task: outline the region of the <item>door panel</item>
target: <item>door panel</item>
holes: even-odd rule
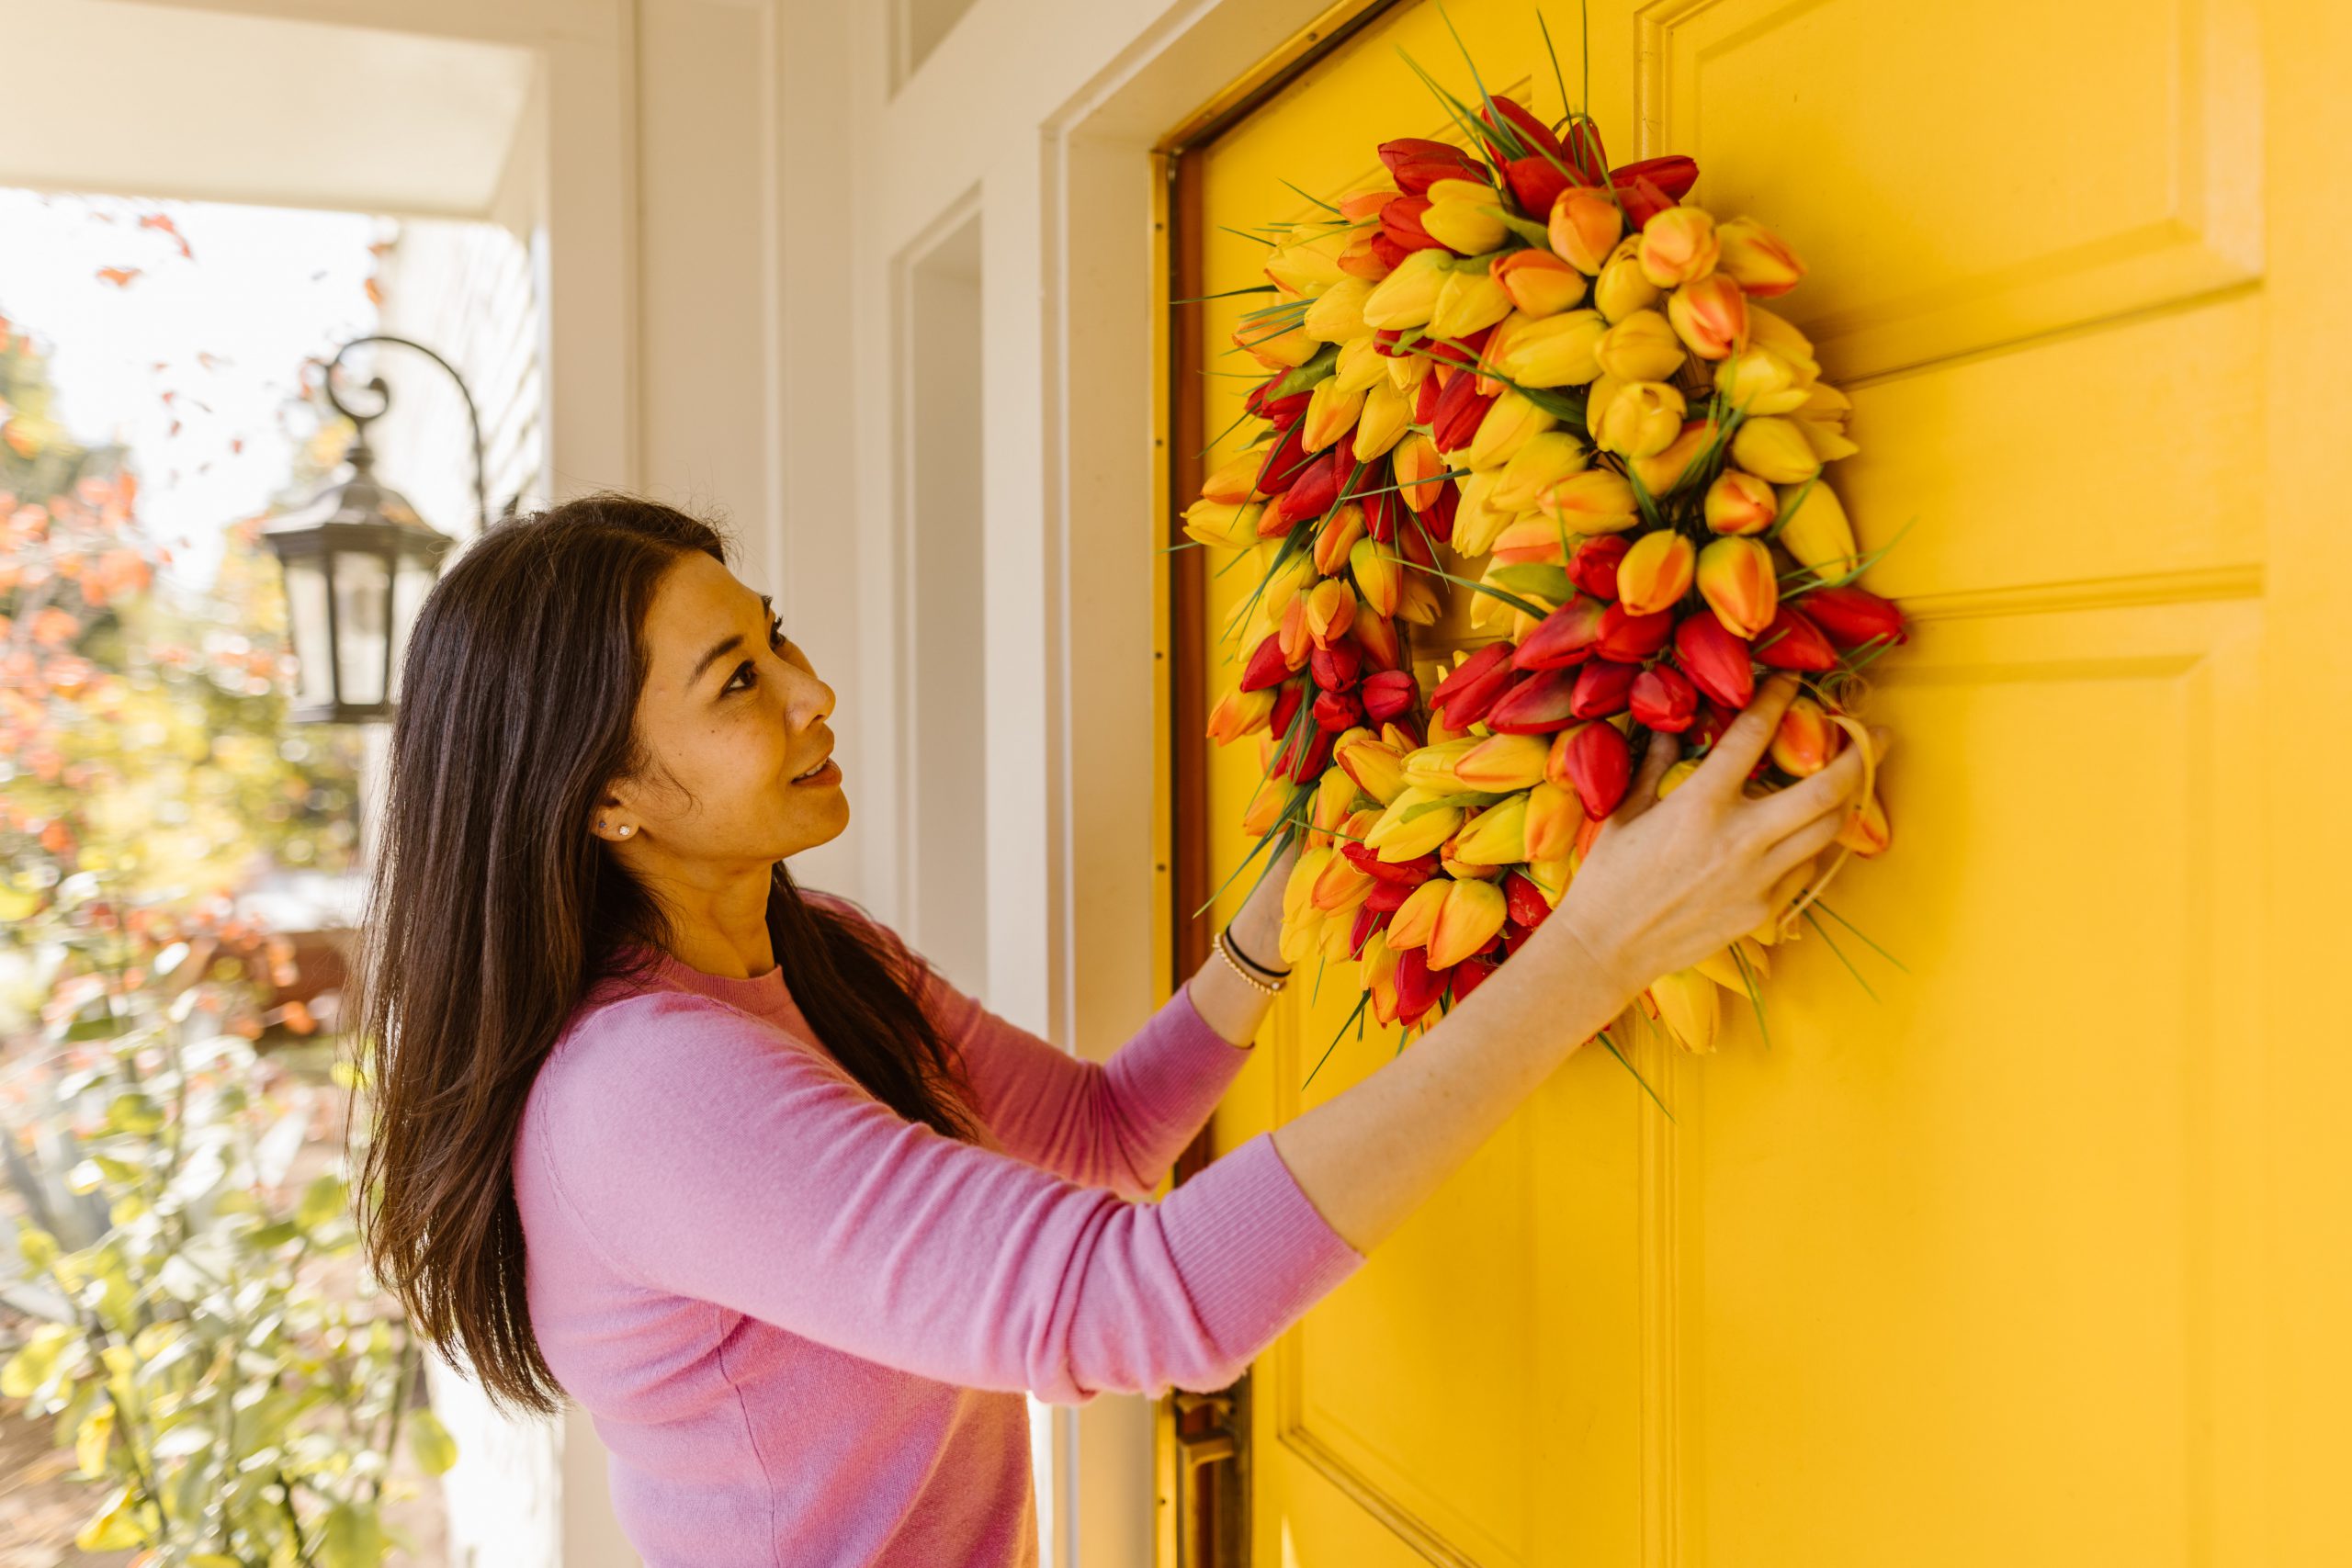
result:
[[[1830,470],[1868,549],[1903,539],[1870,580],[1916,614],[1915,640],[1876,666],[1868,712],[1897,735],[1882,785],[1897,836],[1891,854],[1845,870],[1827,901],[1901,967],[1836,922],[1780,950],[1769,986],[1770,1041],[1736,1009],[1717,1055],[1688,1058],[1637,1031],[1633,1060],[1674,1110],[1669,1123],[1605,1053],[1580,1052],[1444,1190],[1260,1363],[1252,1404],[1253,1550],[1264,1563],[2147,1564],[2267,1561],[2256,1395],[2265,1105],[2264,933],[2340,915],[2277,902],[2265,863],[2281,771],[2266,722],[2282,627],[2309,648],[2320,595],[2277,603],[2264,478],[2281,389],[2329,396],[2324,376],[2283,377],[2271,346],[2283,304],[2264,256],[2303,197],[2265,190],[2263,73],[2253,0],[1912,6],[1894,0],[1596,0],[1590,18],[1593,105],[1617,161],[1673,151],[1699,159],[1697,199],[1723,218],[1749,212],[1786,234],[1813,270],[1785,304],[1853,402],[1859,455]],[[1373,176],[1374,142],[1445,128],[1397,48],[1462,91],[1469,75],[1433,6],[1396,6],[1200,153],[1204,292],[1255,283],[1262,248],[1230,231],[1287,219]],[[1393,1031],[1339,1032],[1355,987],[1309,962],[1214,1126],[1224,1148],[1345,1089],[1396,1049]],[[1521,0],[1454,0],[1447,6],[1494,88],[1561,111],[1534,19]],[[1250,744],[1213,752],[1206,784],[1214,886],[1248,848],[1236,825],[1260,774]],[[1224,348],[1248,296],[1204,308],[1204,428],[1226,429],[1250,383]],[[1256,578],[1246,562],[1211,579],[1205,637],[1210,693],[1230,684],[1235,649],[1214,639]],[[2352,547],[2302,535],[2301,570],[2352,568]],[[2308,841],[2343,873],[2342,834]]]

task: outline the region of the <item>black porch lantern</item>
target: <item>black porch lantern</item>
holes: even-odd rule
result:
[[[369,343],[391,343],[424,353],[455,379],[471,423],[479,521],[487,525],[480,421],[470,393],[453,367],[433,351],[404,338],[370,334],[345,344],[327,367],[323,386],[329,402],[356,423],[356,436],[346,455],[349,474],[330,482],[304,505],[270,522],[263,536],[282,565],[290,633],[300,674],[288,716],[295,721],[345,723],[389,720],[396,708],[400,671],[410,630],[454,540],[429,526],[404,496],[376,479],[365,426],[389,408],[390,391],[380,377],[368,383],[379,405],[365,414],[345,405],[335,391],[334,373],[350,349]]]

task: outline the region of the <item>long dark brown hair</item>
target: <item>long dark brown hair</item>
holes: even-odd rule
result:
[[[609,784],[649,768],[633,720],[649,662],[640,634],[659,581],[680,557],[696,550],[726,562],[726,540],[712,525],[657,502],[605,492],[498,524],[462,553],[427,596],[406,650],[360,968],[356,1025],[370,1133],[360,1175],[359,1222],[369,1269],[403,1303],[416,1330],[452,1359],[460,1350],[492,1402],[552,1415],[561,1395],[528,1321],[523,1232],[510,1168],[521,1114],[537,1070],[594,983],[629,965],[631,951],[670,946],[662,909],[588,829]],[[765,912],[776,964],[818,1040],[866,1090],[904,1117],[966,1142],[975,1137],[948,1050],[918,1002],[920,965],[847,912],[805,898],[779,861]]]

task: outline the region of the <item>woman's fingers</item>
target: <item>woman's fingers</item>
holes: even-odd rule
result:
[[[1822,819],[1831,822],[1830,836],[1834,837],[1844,810],[1859,784],[1862,770],[1862,752],[1849,744],[1823,770],[1790,787],[1751,803],[1746,807],[1750,824],[1766,843],[1776,843]]]
[[[1657,804],[1658,782],[1679,755],[1679,740],[1675,735],[1654,731],[1651,735],[1640,770],[1619,807],[1609,820],[1616,826],[1630,822]]]
[[[1843,825],[1843,809],[1813,818],[1767,850],[1761,863],[1768,874],[1768,883],[1775,883],[1792,867],[1812,858],[1835,840]]]
[[[1733,799],[1763,755],[1799,687],[1795,676],[1778,672],[1758,690],[1748,706],[1739,714],[1683,787],[1699,789],[1720,799]]]

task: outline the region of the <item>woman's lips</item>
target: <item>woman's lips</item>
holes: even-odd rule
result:
[[[814,786],[839,784],[843,776],[837,762],[829,757],[821,767],[805,777],[791,781],[794,784]]]

